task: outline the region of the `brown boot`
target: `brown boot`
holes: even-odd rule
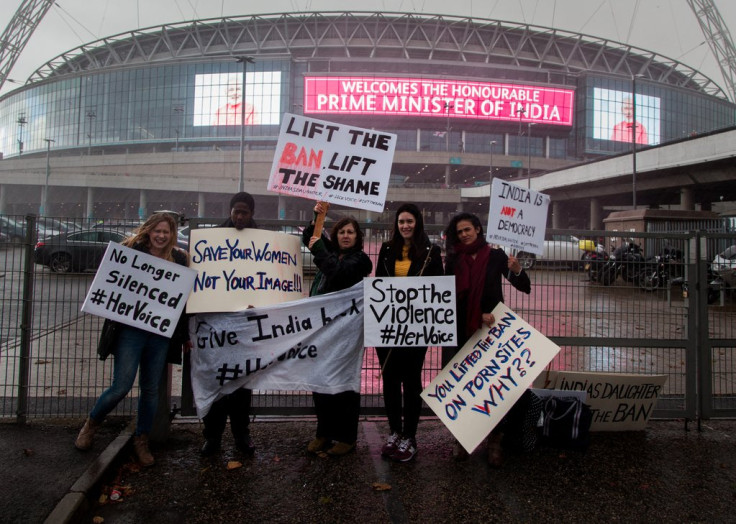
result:
[[[151,453],[149,449],[148,442],[148,435],[140,435],[138,436],[134,436],[133,444],[135,453],[140,463],[145,467],[152,466],[155,462],[154,458]]]
[[[75,447],[80,450],[87,450],[91,448],[93,444],[93,437],[100,425],[100,424],[88,417],[84,425],[81,429],[75,441]]]

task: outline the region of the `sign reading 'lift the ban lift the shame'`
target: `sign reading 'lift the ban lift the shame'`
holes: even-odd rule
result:
[[[171,337],[192,288],[196,272],[184,266],[114,243],[110,242],[83,304],[81,310],[90,313],[166,337]]]
[[[284,117],[268,184],[268,191],[372,211],[383,212],[396,142],[396,135],[329,122],[287,113]]]
[[[548,195],[507,182],[494,177],[492,186],[490,208],[486,238],[491,243],[508,247],[513,249],[542,255],[548,208],[550,200]]]

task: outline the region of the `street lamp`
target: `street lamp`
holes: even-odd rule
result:
[[[490,155],[489,176],[489,186],[492,185],[493,179],[493,148],[496,143],[496,141],[490,141]]]
[[[245,130],[245,111],[246,105],[245,101],[246,87],[246,74],[247,64],[254,63],[253,57],[247,56],[242,56],[237,58],[237,62],[242,64],[242,86],[241,109],[241,118],[240,125],[241,129],[240,138],[239,174],[238,192],[244,192],[244,152]]]
[[[24,143],[23,142],[23,131],[24,127],[28,122],[26,118],[25,113],[21,113],[16,121],[19,127],[18,145],[19,155],[22,155]]]
[[[50,150],[51,144],[56,141],[53,139],[46,138],[42,139],[47,143],[46,168],[46,172],[44,189],[42,197],[41,205],[39,211],[39,216],[46,216],[46,210],[48,199],[48,192],[50,172]]]
[[[451,130],[450,123],[450,109],[454,108],[454,104],[446,102],[445,101],[444,106],[446,113],[446,151],[449,152],[449,142],[450,128]]]
[[[93,121],[96,117],[96,110],[90,110],[86,112],[86,116],[89,120],[88,133],[87,132],[88,142],[88,156],[92,155],[91,154],[92,128]]]
[[[175,152],[178,152],[179,146],[180,128],[180,122],[183,117],[184,109],[183,105],[178,104],[173,106],[173,110],[176,114],[176,120],[177,118],[176,127],[174,131],[175,133]]]
[[[532,122],[528,122],[527,139],[527,181],[527,186],[530,190],[531,172],[531,146],[530,148],[531,140],[531,127],[536,124]]]
[[[636,153],[637,133],[639,125],[637,121],[636,102],[636,79],[642,77],[641,73],[632,76],[632,119],[631,134],[632,156],[632,204],[634,210],[637,206],[636,183],[637,172]]]

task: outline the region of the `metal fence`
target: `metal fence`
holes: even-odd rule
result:
[[[550,243],[546,258],[536,260],[530,272],[533,292],[527,296],[505,285],[506,304],[562,348],[551,365],[553,369],[640,374],[666,374],[668,379],[655,408],[654,417],[732,417],[736,415],[736,295],[729,286],[736,286],[733,259],[721,286],[715,289],[709,265],[727,247],[736,244],[735,233],[631,233],[647,258],[664,252],[665,247],[675,247],[683,252],[683,262],[672,269],[672,279],[649,292],[620,276],[608,285],[591,280],[582,260],[583,251],[562,252],[580,239],[611,245],[621,241],[619,232],[550,230],[548,236],[563,241]],[[37,237],[67,229],[125,229],[130,225],[117,220],[101,224],[61,219],[39,223],[32,217],[8,217],[23,225],[1,243],[0,252],[0,418],[85,417],[97,397],[111,381],[112,361],[98,361],[95,351],[102,320],[79,311],[95,271],[63,272],[66,266],[43,265],[33,255]],[[311,395],[306,392],[259,391],[254,394],[254,414],[311,414]],[[381,381],[374,349],[366,348],[363,367],[362,398],[364,414],[382,414]],[[193,413],[187,366],[172,367],[172,408],[187,414]],[[365,248],[375,265],[381,243],[390,236],[390,224],[360,224],[366,233]],[[429,348],[423,372],[425,384],[440,370],[440,348]],[[261,220],[260,228],[298,234],[303,223]],[[137,397],[137,386],[115,412],[121,415],[133,414]],[[426,226],[434,242],[440,243],[442,226]]]

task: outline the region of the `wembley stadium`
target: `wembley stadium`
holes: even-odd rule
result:
[[[459,209],[487,213],[488,202],[461,198],[461,189],[490,183],[491,178],[522,181],[584,162],[653,147],[735,126],[736,107],[722,88],[707,76],[676,60],[626,44],[552,28],[477,18],[409,13],[345,12],[311,12],[219,18],[152,27],[110,36],[67,51],[39,67],[25,84],[0,97],[0,211],[7,214],[35,213],[46,198],[45,215],[75,217],[141,217],[156,209],[173,209],[189,217],[226,216],[229,197],[241,187],[257,196],[258,217],[302,219],[310,214],[313,202],[273,194],[266,189],[283,115],[290,113],[397,134],[396,147],[384,213],[349,210],[362,221],[389,221],[399,202],[419,202],[429,223],[442,223]],[[570,200],[563,208],[566,226],[584,227],[587,206]]]

